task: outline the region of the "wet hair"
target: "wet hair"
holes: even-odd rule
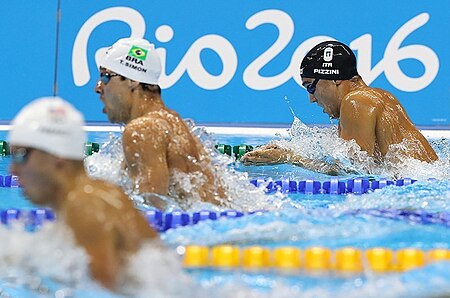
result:
[[[151,84],[140,83],[141,88],[142,86],[143,91],[147,91],[151,92],[156,93],[159,95],[161,95],[161,89],[159,85]]]
[[[161,95],[161,89],[159,85],[153,84],[147,84],[140,82],[139,85],[145,93],[146,92],[150,92],[155,93],[159,95]],[[122,80],[129,79],[121,75],[119,75]]]

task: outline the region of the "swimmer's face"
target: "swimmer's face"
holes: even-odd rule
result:
[[[42,205],[48,205],[54,195],[54,188],[55,180],[52,179],[54,171],[54,164],[51,160],[51,155],[36,149],[23,147],[15,147],[11,146],[11,163],[10,170],[12,174],[19,177],[19,182],[26,197],[35,204]]]
[[[308,90],[309,94],[309,98],[311,103],[316,103],[323,108],[323,112],[327,114],[332,118],[335,119],[339,118],[340,114],[340,107],[336,91],[336,86],[333,81],[327,80],[315,80],[311,78],[302,78],[302,86]],[[310,91],[314,91],[312,93]],[[315,89],[314,87],[315,82]]]
[[[130,81],[115,73],[104,68],[100,68],[100,77],[95,87],[95,92],[100,94],[100,99],[104,104],[103,113],[107,114],[109,121],[113,123],[127,123],[130,119],[130,115],[131,107],[129,103],[129,83]]]

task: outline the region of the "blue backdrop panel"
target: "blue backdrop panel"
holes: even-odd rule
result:
[[[199,122],[256,123],[291,123],[292,117],[287,101],[300,119],[307,123],[329,123],[329,119],[318,106],[309,103],[306,91],[299,86],[299,64],[306,51],[321,40],[337,39],[350,45],[357,55],[360,74],[372,86],[387,89],[397,96],[415,123],[419,125],[450,125],[450,112],[449,25],[447,13],[450,7],[450,1],[357,1],[346,1],[338,4],[334,1],[235,1],[121,1],[117,0],[85,1],[61,0],[62,12],[59,51],[58,94],[74,103],[85,115],[88,121],[106,121],[98,96],[93,91],[98,76],[95,55],[98,50],[111,44],[119,38],[131,36],[144,37],[154,42],[162,58],[164,71],[160,84],[163,89],[163,97],[168,106]],[[2,5],[0,33],[6,37],[1,45],[4,54],[1,61],[4,70],[1,75],[3,97],[7,102],[1,111],[0,120],[11,119],[20,106],[35,97],[51,93],[54,62],[56,1],[36,0],[31,3],[22,1]],[[17,47],[26,52],[18,54]]]
[[[1,97],[0,120],[7,120],[12,119],[22,106],[35,97],[52,94],[54,77],[55,46],[56,28],[56,1],[42,1],[17,0],[15,1],[1,1],[0,6],[0,69],[0,87]]]

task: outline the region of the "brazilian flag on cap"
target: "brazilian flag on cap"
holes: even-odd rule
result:
[[[141,60],[145,61],[147,56],[147,50],[144,49],[136,46],[132,46],[132,47],[129,52],[128,55],[136,58],[140,60]]]

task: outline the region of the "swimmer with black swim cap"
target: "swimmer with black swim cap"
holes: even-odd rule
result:
[[[337,41],[325,41],[312,48],[303,59],[300,68],[300,75],[302,79],[302,86],[309,92],[310,103],[317,103],[331,118],[339,119],[338,129],[340,138],[347,140],[355,140],[362,150],[365,151],[377,161],[381,161],[389,150],[390,145],[400,143],[406,139],[409,146],[402,154],[422,161],[431,162],[439,159],[428,142],[411,121],[399,101],[390,93],[384,90],[367,86],[357,71],[356,57],[351,49],[346,45]],[[339,174],[339,169],[323,167],[319,162],[306,159],[296,155],[291,151],[273,144],[269,144],[246,154],[241,159],[244,164],[251,165],[290,163],[302,166],[306,168],[331,174]]]
[[[349,47],[339,42],[331,41],[327,41],[319,44],[309,51],[302,61],[300,68],[300,74],[302,78],[309,78],[331,80],[348,80],[358,75],[356,59],[355,55]]]

